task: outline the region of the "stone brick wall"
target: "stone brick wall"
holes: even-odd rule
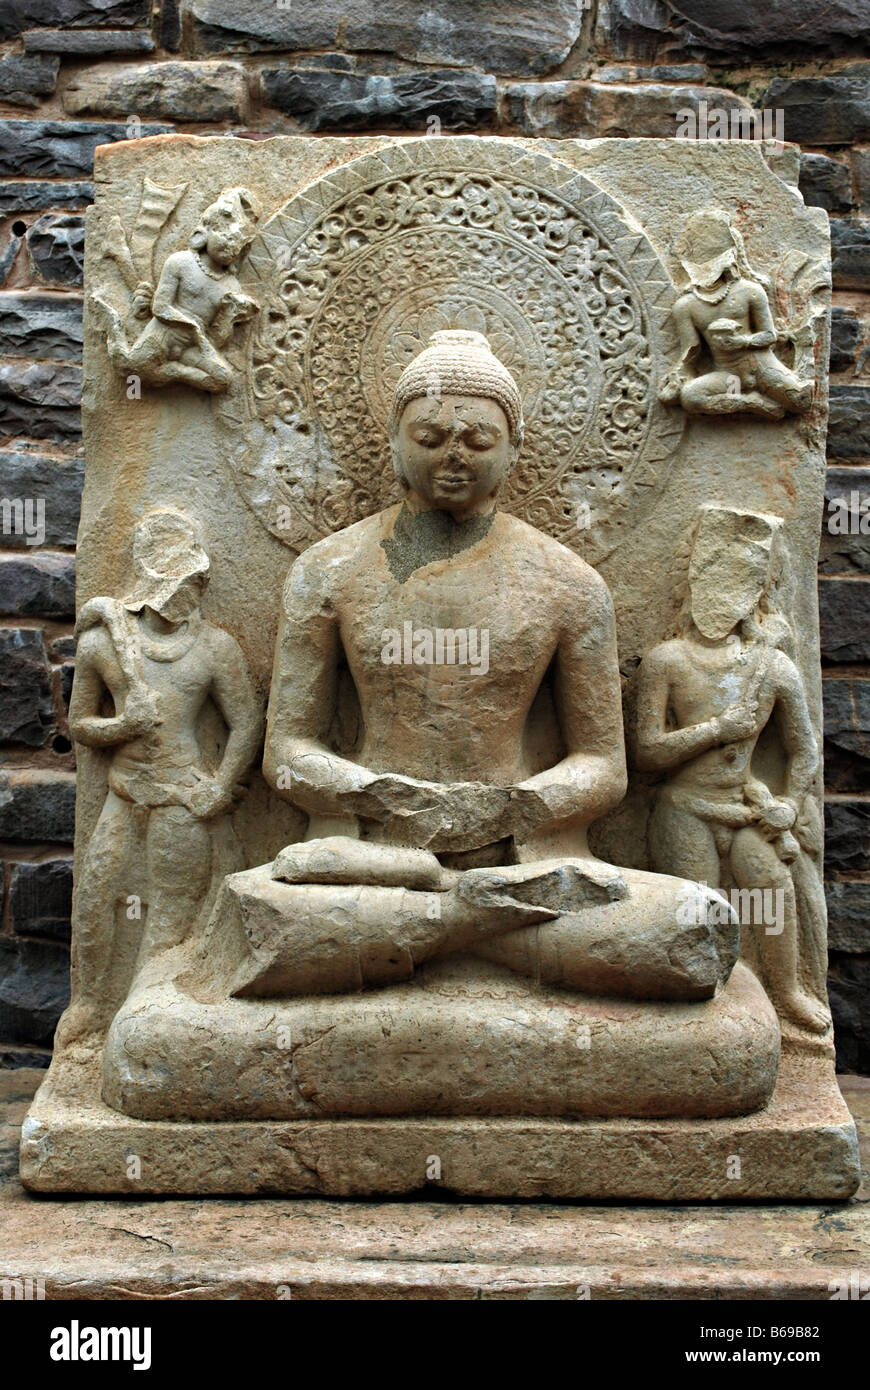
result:
[[[687,112],[782,111],[785,137],[802,145],[800,185],[806,199],[831,214],[834,249],[834,300],[828,521],[852,516],[846,534],[824,528],[820,574],[827,772],[827,866],[831,932],[831,990],[842,1067],[870,1072],[870,535],[860,533],[860,503],[870,497],[870,0],[529,0],[206,0],[2,0],[0,29],[0,497],[14,504],[3,514],[0,549],[0,1065],[47,1064],[53,1029],[67,990],[74,768],[66,717],[73,665],[74,544],[82,476],[80,438],[82,211],[92,197],[92,151],[97,143],[167,130],[241,135],[359,130],[500,132],[539,136],[675,136]]]

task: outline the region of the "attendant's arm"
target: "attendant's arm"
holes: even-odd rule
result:
[[[778,338],[767,294],[762,286],[755,285],[751,287],[750,298],[750,309],[754,330],[747,340],[747,346],[759,349],[773,346]]]
[[[819,765],[819,750],[811,722],[802,679],[792,661],[782,653],[776,653],[780,679],[774,714],[787,757],[784,795],[798,805],[812,788]]]
[[[694,364],[702,345],[702,339],[695,325],[692,313],[692,296],[686,295],[678,300],[672,311],[680,346],[680,355],[678,361],[666,374],[661,383],[660,398],[666,403],[673,403],[677,401],[683,386],[691,379]]]
[[[69,726],[74,740],[94,748],[107,747],[132,740],[153,728],[156,721],[154,710],[144,703],[131,699],[120,673],[103,650],[106,640],[102,630],[97,628],[84,633],[77,646],[75,675],[70,703]],[[120,713],[107,717],[100,715],[100,706],[107,689]]]
[[[662,647],[653,650],[642,661],[639,673],[637,697],[637,729],[635,745],[635,762],[640,771],[668,771],[728,741],[725,735],[727,725],[723,717],[714,717],[697,724],[674,730],[667,729],[667,717],[672,687],[671,662]]]
[[[236,641],[226,633],[214,629],[211,641],[215,650],[215,669],[210,693],[229,730],[229,737],[214,782],[221,792],[208,807],[208,814],[213,815],[230,808],[240,778],[247,772],[258,750],[263,724],[260,702],[250,678],[244,657]]]
[[[678,370],[687,366],[698,352],[701,346],[701,338],[695,325],[692,310],[692,295],[685,295],[678,300],[673,309],[673,316],[678,335],[680,347],[680,358],[678,364]]]

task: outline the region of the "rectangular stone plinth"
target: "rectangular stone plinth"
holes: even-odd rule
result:
[[[837,1284],[848,1289],[851,1273],[870,1267],[870,1209],[867,1186],[833,1214],[827,1207],[794,1205],[620,1206],[469,1203],[426,1200],[387,1203],[275,1197],[253,1202],[217,1198],[151,1200],[137,1196],[73,1200],[32,1197],[21,1188],[15,1170],[18,1131],[39,1073],[0,1073],[0,1165],[0,1270],[11,1279],[41,1281],[45,1299],[300,1300],[612,1300],[829,1299]],[[870,1080],[848,1076],[841,1083],[870,1158]]]
[[[272,1194],[342,1196],[407,1195],[441,1191],[473,1198],[554,1198],[669,1201],[834,1200],[849,1198],[861,1181],[856,1132],[827,1058],[784,1056],[772,1104],[752,1116],[710,1120],[397,1118],[203,1123],[140,1121],[112,1110],[100,1100],[98,1065],[66,1055],[57,1059],[39,1091],[22,1133],[21,1179],[31,1191],[114,1194]]]

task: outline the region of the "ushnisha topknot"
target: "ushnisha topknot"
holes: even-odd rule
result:
[[[403,410],[410,401],[431,395],[462,395],[489,398],[500,405],[508,421],[511,443],[519,449],[523,436],[522,404],[519,390],[513,376],[494,354],[486,337],[477,331],[454,329],[434,332],[425,348],[406,368],[398,381],[387,428],[392,438],[396,433]]]

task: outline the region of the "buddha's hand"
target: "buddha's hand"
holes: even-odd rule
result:
[[[517,789],[495,787],[478,782],[434,783],[389,774],[375,777],[354,798],[355,814],[380,822],[388,839],[395,843],[440,852],[468,850],[492,843],[513,833],[517,819]]]

